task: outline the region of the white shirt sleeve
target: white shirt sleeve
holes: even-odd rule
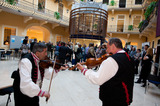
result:
[[[40,90],[39,86],[34,83],[31,78],[32,63],[31,63],[29,59],[25,58],[21,60],[19,64],[20,81],[20,89],[22,93],[30,97],[32,97],[37,96]]]
[[[101,85],[112,78],[117,72],[119,67],[118,66],[117,62],[111,57],[108,58],[102,62],[102,64],[100,66],[99,70],[96,72],[90,69],[86,71],[85,76],[90,82],[97,85]]]
[[[50,67],[46,69],[45,68],[44,78],[48,79],[49,81],[51,78],[51,77],[53,69],[54,68]],[[54,70],[53,77],[54,78],[57,76],[58,72],[58,70]]]

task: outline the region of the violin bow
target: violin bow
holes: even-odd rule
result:
[[[53,69],[51,77],[49,86],[48,93],[50,92],[51,85],[54,73],[54,69],[56,61],[57,56],[56,58],[55,56],[55,61],[53,65]],[[47,103],[49,98],[46,98],[46,103]]]

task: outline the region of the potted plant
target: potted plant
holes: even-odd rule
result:
[[[116,4],[114,0],[111,0],[110,5],[113,6]]]
[[[57,20],[61,18],[59,12],[54,12],[54,16]]]
[[[40,2],[39,4],[38,2],[38,9],[41,10],[45,8],[44,6],[44,2]]]
[[[149,6],[147,8],[145,14],[144,12],[145,18],[146,19],[148,19],[151,14],[154,10],[154,9],[156,6],[156,2],[154,1],[152,2],[151,2]]]
[[[141,21],[139,24],[138,28],[140,29],[142,26],[144,22],[145,21]]]
[[[131,30],[129,31],[133,30],[133,25],[129,25],[128,28],[128,30]]]
[[[15,5],[16,4],[15,0],[7,0],[5,1],[12,5]]]

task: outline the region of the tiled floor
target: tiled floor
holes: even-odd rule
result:
[[[45,98],[41,98],[40,101],[40,105],[43,106],[101,106],[101,102],[98,98],[99,88],[97,85],[94,85],[87,81],[87,79],[78,71],[70,71],[66,70],[68,71],[63,71],[59,73],[57,77],[53,80],[52,85],[50,92],[51,93],[51,97],[48,102],[48,103],[45,102]],[[135,84],[134,87],[134,95],[133,102],[131,106],[160,106],[160,89],[159,89],[155,86],[151,84],[150,85],[148,90],[146,94],[144,93],[145,89],[140,86],[142,85],[138,84]],[[17,69],[18,59],[14,60],[4,61],[0,61],[0,87],[11,85],[13,80],[10,77],[12,72]],[[4,95],[6,96],[0,96],[0,106],[5,106],[7,101],[8,95]],[[48,90],[49,82],[48,80],[44,80],[43,85],[43,90]],[[9,106],[14,106],[14,104],[13,93],[11,96],[11,100],[12,100],[9,104]]]

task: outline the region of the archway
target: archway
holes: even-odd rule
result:
[[[50,31],[49,33],[48,29],[45,28],[40,26],[32,26],[27,29],[27,34],[26,35],[30,38],[28,39],[32,39],[36,38],[39,43],[39,41],[43,42],[41,41],[49,42],[50,40]]]

